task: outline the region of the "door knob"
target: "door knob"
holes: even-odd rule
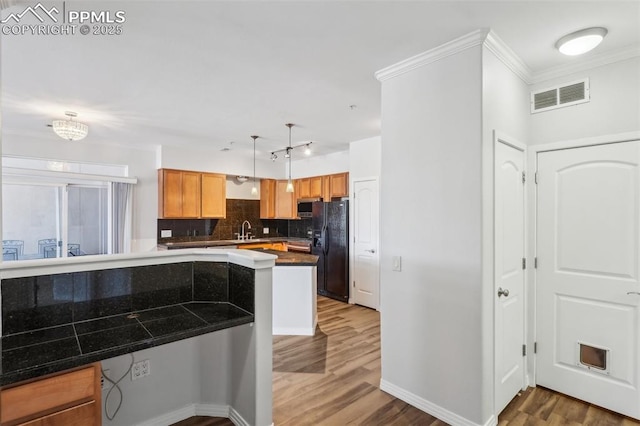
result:
[[[375,253],[375,249],[370,249],[368,250],[364,250],[371,253],[373,253],[371,254]]]
[[[504,290],[500,287],[498,290],[497,295],[498,293],[498,297],[504,296],[507,297],[509,296],[509,291],[508,289],[504,289]]]

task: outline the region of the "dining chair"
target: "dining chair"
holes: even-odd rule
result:
[[[38,251],[41,256],[45,258],[53,258],[57,257],[58,240],[54,238],[49,239],[44,239],[38,240]]]
[[[12,247],[8,247],[10,248],[3,248],[3,261],[8,260],[18,260],[18,254],[16,249]]]
[[[68,255],[71,256],[78,256],[82,255],[80,248],[80,244],[74,243],[68,243],[67,245]]]
[[[18,260],[22,256],[24,252],[24,240],[2,240],[3,250],[3,258],[4,256],[4,249],[11,249],[11,253],[15,253],[16,259],[13,260]]]

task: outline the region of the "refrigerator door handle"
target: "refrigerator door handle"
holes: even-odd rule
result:
[[[324,252],[326,256],[329,252],[330,246],[330,239],[329,235],[330,231],[330,228],[325,225],[324,240]]]

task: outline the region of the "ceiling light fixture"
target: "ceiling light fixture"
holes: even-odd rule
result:
[[[600,27],[593,27],[574,32],[559,39],[555,46],[560,52],[566,55],[573,56],[579,55],[587,52],[593,49],[599,45],[608,32],[606,28]]]
[[[292,149],[291,142],[291,128],[295,125],[291,123],[286,123],[288,124],[284,124],[289,128],[289,145],[286,151],[289,161],[289,168],[288,172],[289,176],[288,181],[286,188],[286,192],[290,193],[294,193],[294,188],[291,176],[291,165],[292,157],[291,153]]]
[[[69,117],[67,120],[52,120],[52,127],[55,133],[62,138],[71,141],[77,141],[86,137],[88,133],[88,126],[85,124],[77,121],[73,121],[73,118],[77,117],[77,113],[70,111],[66,111],[65,115]]]
[[[256,185],[256,139],[259,137],[256,135],[252,135],[251,137],[253,140],[253,186],[251,190],[251,194],[253,195],[257,195],[258,191]]]
[[[306,146],[304,153],[306,156],[310,156],[311,154],[310,144],[313,142],[309,142]]]
[[[278,157],[275,153],[276,152],[271,152],[271,160],[275,162]]]

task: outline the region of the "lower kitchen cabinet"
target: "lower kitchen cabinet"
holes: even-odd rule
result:
[[[81,368],[52,375],[32,381],[7,387],[0,390],[0,425],[5,426],[14,426],[23,425],[36,426],[101,426],[101,391],[100,382],[101,374],[99,362]]]
[[[238,245],[238,248],[243,249],[265,249],[281,251],[287,251],[287,244],[284,242],[275,242],[273,243],[252,243],[242,244]]]

